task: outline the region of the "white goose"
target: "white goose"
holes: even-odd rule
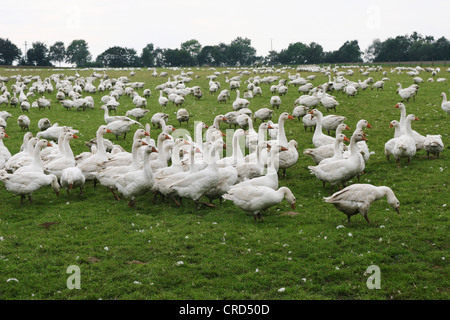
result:
[[[235,100],[232,105],[233,109],[234,110],[236,111],[243,108],[247,108],[248,107],[250,103],[247,99],[241,98],[240,97],[240,91],[236,89],[236,93],[237,95]]]
[[[78,167],[70,167],[64,169],[61,174],[60,181],[60,186],[66,190],[68,196],[70,196],[70,191],[74,189],[75,188],[80,188],[80,196],[83,196],[83,189],[85,182],[85,177],[82,172]]]
[[[279,117],[277,125],[278,125],[277,138],[275,142],[286,148],[288,147],[288,143],[285,131],[285,121],[289,119],[295,119],[289,113],[285,112],[283,112]],[[275,141],[269,141],[269,143],[273,143]]]
[[[331,184],[331,191],[336,184],[345,184],[348,180],[360,174],[364,169],[364,162],[357,146],[357,142],[363,140],[367,140],[364,136],[362,131],[358,130],[355,130],[350,141],[350,154],[348,158],[345,158],[328,163],[322,164],[315,166],[308,166],[308,169],[325,185],[326,181]]]
[[[320,103],[321,103],[323,107],[325,107],[328,112],[330,109],[334,109],[336,112],[336,106],[340,105],[339,104],[334,98],[326,94],[326,93],[322,85],[322,93],[320,97]]]
[[[435,155],[436,153],[436,157],[439,158],[439,154],[444,150],[444,146],[441,135],[427,135],[424,143],[424,147],[427,153],[428,158],[430,153]]]
[[[151,146],[147,146],[144,155],[143,161],[144,165],[142,169],[133,171],[114,177],[113,178],[116,182],[115,186],[120,193],[126,198],[130,199],[128,206],[131,207],[135,207],[135,198],[145,194],[151,190],[154,184],[154,180],[151,165],[149,159],[149,155],[153,152],[158,152],[155,148]]]
[[[285,198],[291,205],[294,210],[296,201],[295,197],[290,189],[286,187],[282,187],[277,190],[264,186],[251,186],[253,187],[243,186],[244,187],[230,189],[227,194],[222,195],[224,199],[232,201],[235,205],[243,210],[253,214],[255,222],[259,219],[264,220],[261,213],[271,207],[280,203]]]
[[[324,134],[322,130],[322,125],[323,113],[316,109],[314,109],[309,112],[312,115],[317,118],[317,121],[315,130],[313,135],[312,140],[313,145],[317,148],[328,144],[333,144],[334,142],[334,138],[330,136]]]
[[[69,132],[64,134],[63,147],[63,154],[59,157],[52,160],[46,163],[43,167],[45,173],[50,173],[56,175],[58,179],[60,179],[62,172],[65,168],[71,167],[75,167],[75,161],[73,152],[70,146],[70,140],[79,138],[74,134]]]
[[[385,143],[385,155],[388,161],[390,160],[390,156],[393,152],[394,147],[396,138],[394,137]],[[401,135],[401,131],[400,124],[397,120],[392,120],[389,127],[390,128],[394,127],[395,131],[395,132],[394,136],[398,137]]]
[[[217,161],[217,163],[219,167],[225,167],[223,166],[233,165],[244,162],[244,156],[241,148],[239,142],[241,138],[242,137],[246,134],[244,130],[242,129],[238,129],[234,132],[232,140],[232,154]]]
[[[3,169],[7,160],[5,157],[3,149],[0,148],[0,169]],[[4,131],[0,131],[0,142],[3,143],[3,138],[7,137],[8,138],[10,137]]]
[[[329,144],[316,148],[304,149],[303,154],[311,157],[316,164],[318,164],[325,159],[328,158],[332,157],[335,153],[335,144],[333,143],[334,144]],[[346,124],[342,123],[336,129],[336,137],[340,134],[345,130],[350,130],[350,129]],[[340,150],[339,148],[341,155],[346,147],[342,142],[339,146]]]
[[[400,167],[399,160],[400,162],[400,158],[408,158],[408,166],[412,158],[416,154],[417,148],[416,150],[416,145],[411,128],[411,122],[415,120],[416,121],[420,119],[411,114],[406,117],[405,121],[406,125],[405,129],[405,133],[399,137],[395,139],[395,144],[393,149],[392,154],[395,158],[397,162],[397,166]],[[401,128],[401,123],[400,126]]]
[[[368,223],[370,223],[368,216],[369,208],[373,202],[386,196],[388,204],[399,213],[399,208],[400,204],[391,188],[384,186],[374,186],[370,184],[353,184],[335,193],[329,197],[325,197],[324,201],[332,204],[340,211],[347,215],[347,222],[350,223],[350,217],[359,213],[363,216]]]
[[[28,172],[39,172],[43,173],[43,169],[41,157],[41,153],[40,155],[42,149],[47,146],[51,146],[51,144],[46,140],[38,140],[35,145],[32,154],[32,156],[27,158],[22,159],[22,161],[16,164],[16,169],[13,173]],[[34,139],[38,139],[36,138],[31,138]]]
[[[441,96],[443,99],[441,105],[442,110],[443,110],[448,114],[450,114],[450,101],[447,101],[447,97],[445,92],[443,92],[442,91]]]
[[[90,156],[80,161],[76,165],[83,173],[87,181],[94,180],[94,185],[96,185],[95,172],[96,172],[104,167],[104,162],[109,159],[103,142],[103,137],[109,130],[105,125],[101,125],[97,131],[96,135],[97,145],[97,151]]]
[[[256,124],[256,119],[260,119],[261,121],[270,120],[272,119],[273,112],[274,111],[268,108],[261,108],[254,112],[253,116],[253,120]]]
[[[399,103],[394,106],[394,108],[399,108],[401,113],[400,122],[401,134],[404,134],[406,131],[406,120],[405,122],[406,116],[406,108],[404,104],[403,103]],[[425,147],[424,146],[425,137],[414,130],[412,130],[412,134],[415,141],[417,151],[421,150]]]
[[[332,157],[327,157],[320,161],[320,164],[323,164],[341,159],[343,158],[343,148],[342,148],[344,141],[350,141],[343,133],[336,135],[335,141],[334,144],[334,153]]]
[[[298,144],[296,140],[290,140],[288,144],[287,150],[283,152],[280,152],[278,157],[276,159],[276,167],[283,172],[283,177],[286,178],[286,170],[296,164],[298,160],[299,155],[298,154]]]
[[[41,172],[31,171],[19,173],[9,174],[4,170],[0,170],[0,180],[4,182],[6,189],[13,194],[21,196],[21,204],[23,204],[23,201],[27,195],[28,196],[29,202],[32,203],[32,194],[42,188],[46,186],[51,185],[58,197],[60,188],[58,181],[55,175],[47,175]]]

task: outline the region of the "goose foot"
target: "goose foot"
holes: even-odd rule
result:
[[[134,201],[133,199],[129,201],[128,206],[133,208],[137,207],[135,205],[135,199]]]
[[[110,190],[114,196],[117,201],[120,201],[120,199],[114,191],[114,189],[110,188]]]
[[[172,200],[180,207],[181,207],[181,203],[177,201],[174,197],[171,197]]]

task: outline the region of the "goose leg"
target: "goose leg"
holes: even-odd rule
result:
[[[29,195],[28,198],[30,204],[33,204],[33,201],[31,195]]]
[[[110,190],[118,202],[119,200],[120,202],[120,199],[115,192],[113,188],[110,188]]]
[[[21,205],[23,205],[23,201],[25,198],[25,196],[23,195],[21,195],[21,200],[20,201]]]

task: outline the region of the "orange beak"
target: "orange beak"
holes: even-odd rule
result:
[[[371,128],[373,127],[369,124],[367,124],[367,128]]]
[[[285,147],[281,147],[280,150],[282,151],[286,151],[289,149]]]
[[[7,138],[11,137],[5,133],[5,137]]]
[[[268,128],[269,129],[274,129],[269,123]]]
[[[351,141],[346,137],[344,137],[344,141]]]
[[[222,120],[224,121],[228,121],[227,117],[226,119],[224,116]]]
[[[108,129],[107,130],[108,133],[112,133],[112,131]]]
[[[292,204],[292,209],[295,210],[295,203]]]
[[[367,141],[369,140],[365,137],[363,137],[362,140]]]
[[[312,109],[309,113],[309,114],[313,114],[314,113]]]
[[[415,121],[419,121],[420,120],[416,117],[415,116]]]
[[[210,127],[205,124],[205,127],[206,129]]]
[[[290,115],[289,114],[288,119],[296,119]]]
[[[172,132],[176,130],[175,128],[172,128]]]
[[[142,145],[144,145],[144,146],[149,144],[145,143],[147,142],[142,141]]]
[[[52,143],[51,145],[48,141],[47,143],[47,146],[52,147]]]
[[[395,108],[399,108],[399,104],[397,104],[393,107]]]
[[[79,137],[77,135],[73,135],[73,138],[78,139]]]
[[[152,152],[154,152],[158,153],[157,149],[154,147],[152,147]]]
[[[227,148],[226,144],[223,144],[223,149],[226,149]]]
[[[350,127],[346,126],[345,130],[350,130]]]
[[[271,145],[269,144],[267,144],[267,148],[271,148]]]
[[[390,128],[394,127],[393,126],[392,122],[389,127]]]
[[[145,136],[149,136],[151,135],[147,132],[145,132]]]

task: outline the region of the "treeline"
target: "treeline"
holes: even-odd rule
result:
[[[300,42],[291,43],[287,48],[280,51],[270,51],[267,56],[256,56],[256,49],[252,47],[250,39],[238,37],[228,44],[222,43],[210,46],[202,46],[198,40],[193,39],[181,43],[180,48],[173,49],[156,47],[151,43],[146,45],[139,54],[135,49],[117,46],[110,47],[93,60],[86,40],[73,40],[66,48],[63,42],[57,42],[48,48],[44,42],[34,42],[31,47],[23,55],[21,50],[8,39],[0,38],[0,65],[11,65],[17,61],[17,65],[30,66],[60,66],[63,62],[72,64],[78,67],[182,67],[191,66],[240,66],[263,65],[291,65],[333,63],[380,62],[450,60],[450,42],[444,36],[436,40],[431,36],[423,36],[414,31],[411,35],[399,36],[381,41],[377,39],[363,52],[360,47],[357,40],[347,41],[336,51],[324,51],[321,45],[314,42],[307,44]]]

